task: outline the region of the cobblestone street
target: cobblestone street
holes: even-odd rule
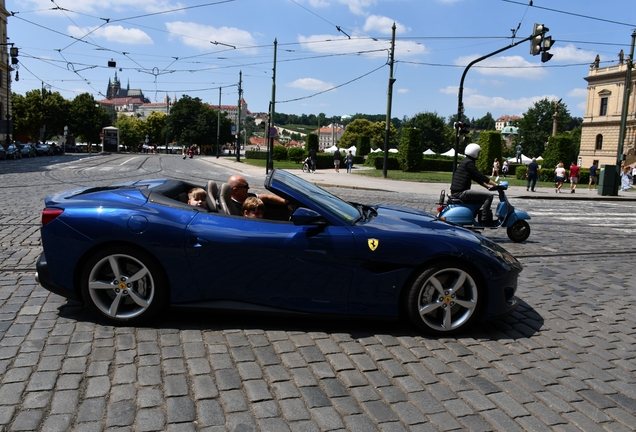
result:
[[[179,177],[226,179],[231,169],[201,160],[184,161],[178,156],[144,156],[143,163],[124,165],[124,155],[98,156],[94,163],[75,156],[0,161],[0,217],[0,430],[13,431],[363,431],[633,431],[636,424],[636,327],[632,238],[636,232],[632,222],[635,202],[531,199],[518,198],[514,204],[530,213],[532,233],[527,243],[512,244],[503,231],[485,232],[516,256],[525,265],[519,281],[520,306],[511,316],[484,324],[458,337],[436,339],[422,336],[409,325],[391,321],[246,316],[177,309],[144,327],[116,327],[105,325],[80,304],[50,293],[34,282],[35,263],[41,251],[39,232],[41,210],[45,195],[80,185],[103,185],[139,178]],[[328,189],[345,199],[403,205],[434,212],[439,194],[335,187]]]

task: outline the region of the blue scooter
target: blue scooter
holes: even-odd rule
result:
[[[507,234],[510,239],[515,242],[523,242],[530,236],[530,227],[527,221],[531,219],[529,215],[524,211],[516,210],[508,200],[505,193],[508,187],[508,181],[502,181],[499,185],[489,188],[490,191],[497,191],[499,195],[499,203],[496,210],[495,216],[490,223],[485,222],[481,220],[481,213],[480,208],[484,202],[462,202],[461,200],[445,194],[445,190],[441,190],[437,218],[475,231],[482,230],[486,228],[507,228]]]

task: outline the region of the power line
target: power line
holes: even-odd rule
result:
[[[535,7],[535,8],[568,15],[577,16],[582,18],[615,24],[621,25],[625,26],[636,27],[636,24],[627,23],[611,20],[580,14],[573,12],[560,10],[534,5],[532,0],[528,4],[517,1],[511,0],[500,0],[502,1],[514,4],[525,6]]]

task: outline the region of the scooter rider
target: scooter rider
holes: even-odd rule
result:
[[[487,189],[491,186],[495,186],[498,184],[478,170],[474,162],[478,158],[482,148],[478,144],[472,143],[466,146],[465,153],[466,157],[462,160],[454,174],[451,185],[451,197],[460,199],[465,202],[483,202],[481,209],[482,221],[489,224],[492,220],[492,214],[490,210],[494,195],[490,193],[470,190],[471,186],[471,179]]]

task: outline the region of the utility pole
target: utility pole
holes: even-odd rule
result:
[[[237,126],[236,147],[236,161],[240,163],[240,134],[241,112],[242,88],[242,72],[241,70],[239,75],[238,98],[238,108]]]
[[[275,100],[276,90],[276,68],[277,46],[277,39],[275,39],[274,44],[274,57],[272,83],[272,97],[271,95],[269,122],[271,127],[266,130],[266,137],[268,137],[268,156],[267,161],[266,174],[268,174],[269,170],[273,170],[273,157],[274,137],[270,134],[270,129],[274,127]]]
[[[634,50],[636,42],[636,29],[633,30],[632,36],[632,40],[629,57],[626,60],[626,67],[627,65],[624,89],[623,102],[621,117],[616,167],[617,173],[620,176],[621,163],[625,160],[625,156],[623,153],[627,119],[631,86],[632,69],[634,65],[633,59],[634,55]]]
[[[383,170],[383,178],[387,178],[388,156],[390,132],[391,109],[392,105],[392,90],[394,82],[396,81],[393,77],[394,55],[395,42],[396,24],[393,22],[392,31],[392,35],[389,67],[390,65],[390,72],[388,84],[387,109],[385,131],[384,147]]]
[[[217,132],[216,153],[216,157],[218,160],[219,156],[220,137],[221,117],[221,95],[222,87],[219,87],[219,99],[217,115]]]

